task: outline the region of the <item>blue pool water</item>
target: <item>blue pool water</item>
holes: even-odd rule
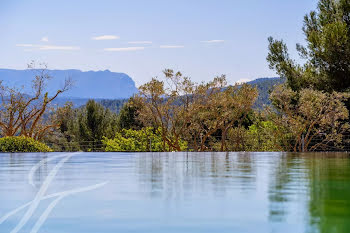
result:
[[[75,154],[55,153],[28,153],[26,154],[0,154],[0,232],[99,233],[125,232],[136,233],[207,233],[254,233],[281,232],[285,233],[318,232],[350,232],[350,157],[346,154],[298,154],[276,153],[79,153]]]

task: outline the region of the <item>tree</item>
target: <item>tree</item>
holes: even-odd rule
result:
[[[79,130],[77,117],[79,109],[74,109],[72,102],[68,102],[62,107],[58,108],[55,113],[59,126],[52,134],[46,136],[43,140],[47,143],[56,151],[80,151],[79,136]]]
[[[224,120],[228,113],[224,112],[227,108],[229,103],[224,101],[223,97],[225,97],[226,90],[225,89],[227,85],[226,78],[227,77],[223,76],[214,78],[211,82],[206,83],[202,83],[195,87],[191,106],[191,111],[190,118],[188,124],[188,128],[186,138],[190,143],[194,150],[199,151],[203,151],[207,149],[209,145],[209,141],[212,135],[218,131],[223,125]]]
[[[142,122],[138,119],[139,110],[141,109],[141,105],[140,107],[137,102],[136,103],[132,97],[123,105],[123,106],[120,111],[118,117],[117,123],[117,127],[119,130],[124,129],[130,129],[139,130],[144,127],[143,126]]]
[[[271,99],[277,112],[270,110],[270,120],[278,127],[286,132],[284,137],[290,139],[289,144],[286,150],[299,151],[314,151],[320,149],[324,150],[341,146],[342,140],[342,134],[349,129],[349,124],[343,122],[349,118],[348,110],[343,102],[350,97],[348,94],[336,92],[329,93],[308,88],[302,89],[298,92],[284,85],[279,85],[271,94]]]
[[[190,78],[182,76],[180,72],[174,73],[174,70],[164,70],[166,83],[155,78],[151,81],[140,87],[140,93],[136,98],[142,108],[139,111],[139,118],[145,125],[161,129],[162,137],[165,144],[172,150],[180,151],[179,141],[184,138],[193,149],[203,151],[208,149],[210,137],[220,131],[221,139],[221,150],[226,150],[226,136],[229,129],[237,125],[241,125],[244,120],[251,109],[257,96],[257,90],[245,84],[241,86],[236,85],[227,87],[226,77],[224,75],[214,78],[211,82],[198,84],[192,82]]]
[[[194,142],[193,144],[195,149],[202,151],[206,150],[209,144],[208,141],[210,137],[219,131],[219,135],[221,143],[220,151],[228,150],[226,144],[228,131],[234,127],[241,127],[244,121],[251,110],[254,103],[257,97],[257,90],[249,85],[248,84],[229,86],[227,87],[226,76],[215,77],[213,81],[206,84],[199,85],[196,89],[193,106],[191,122],[189,126],[190,139],[191,137]]]
[[[255,120],[254,124],[252,124],[247,132],[247,140],[248,148],[245,150],[254,151],[282,151],[289,147],[288,146],[290,142],[290,138],[286,137],[286,133],[289,133],[282,127],[280,127],[271,121],[265,119],[261,116]]]
[[[289,86],[293,91],[297,91],[303,88],[312,88],[329,92],[336,91],[341,92],[349,90],[350,86],[350,2],[347,0],[320,0],[316,11],[311,11],[304,19],[304,24],[303,31],[305,35],[307,44],[306,48],[298,43],[296,47],[301,57],[306,60],[304,65],[297,64],[296,61],[290,58],[286,44],[281,40],[276,40],[271,37],[269,39],[269,52],[267,59],[271,69],[276,70],[279,75],[287,78],[287,82]]]
[[[39,70],[33,69],[36,74],[34,79],[32,82],[32,93],[23,93],[23,90],[15,87],[9,87],[4,84],[3,81],[0,81],[0,96],[1,100],[0,107],[0,132],[2,136],[15,136],[19,135],[33,138],[39,140],[43,138],[47,134],[51,132],[59,126],[58,122],[54,113],[54,107],[52,103],[59,95],[66,91],[71,87],[72,83],[71,79],[66,79],[63,87],[50,96],[45,90],[46,81],[52,78],[48,73],[45,66],[44,68]],[[33,63],[28,68],[34,68]]]
[[[139,93],[134,99],[138,101],[138,105],[142,107],[139,112],[139,118],[145,126],[148,126],[161,129],[161,134],[163,141],[163,149],[167,145],[170,150],[181,151],[180,143],[181,137],[184,134],[190,118],[191,114],[190,108],[192,99],[194,92],[194,84],[188,77],[184,77],[180,72],[174,73],[174,71],[169,69],[164,71],[166,81],[168,85],[166,87],[163,81],[154,78],[149,82],[143,85],[139,89]]]
[[[93,100],[89,100],[86,105],[82,110],[77,113],[77,120],[79,135],[79,142],[83,150],[100,150],[102,147],[102,141],[103,137],[111,138],[115,136],[116,131],[116,127],[117,115],[113,113],[108,109],[104,108],[101,104],[97,103]]]

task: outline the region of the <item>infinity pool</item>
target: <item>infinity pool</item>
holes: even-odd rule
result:
[[[350,155],[343,153],[307,154],[277,153],[72,153],[0,154],[0,232],[83,233],[125,233],[166,233],[170,232],[183,233],[235,233],[280,233],[322,232],[327,233],[350,232]]]

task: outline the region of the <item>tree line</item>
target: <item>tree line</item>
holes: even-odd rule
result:
[[[196,83],[181,73],[170,69],[164,70],[164,78],[154,78],[149,82],[139,87],[139,92],[127,101],[117,114],[93,100],[88,101],[86,105],[80,108],[74,108],[70,102],[62,107],[53,106],[51,101],[70,88],[71,81],[67,80],[64,86],[51,96],[44,90],[46,80],[50,78],[43,69],[33,80],[33,93],[29,95],[24,94],[18,89],[7,86],[0,82],[1,109],[0,114],[0,136],[24,136],[43,141],[55,150],[62,151],[78,150],[91,151],[246,151],[298,151],[345,150],[349,144],[346,137],[349,133],[350,43],[350,2],[346,0],[320,0],[316,9],[305,16],[303,30],[306,41],[305,45],[297,44],[296,48],[304,62],[300,65],[290,57],[286,44],[281,40],[269,37],[269,51],[267,58],[270,68],[276,71],[284,81],[272,88],[269,97],[271,105],[256,109],[252,108],[257,104],[258,90],[254,85],[243,84],[228,85],[225,75],[218,76],[208,82]]]

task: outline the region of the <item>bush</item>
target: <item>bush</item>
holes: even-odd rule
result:
[[[249,126],[249,129],[247,133],[248,138],[249,150],[252,151],[287,151],[286,146],[290,140],[290,135],[287,131],[280,127],[279,127],[271,121],[267,121],[257,120],[254,125]]]
[[[0,138],[0,152],[52,152],[52,149],[46,145],[40,142],[35,140],[32,138],[21,136],[15,137],[17,136],[13,136],[11,137],[6,137]]]
[[[111,139],[105,138],[103,139],[103,143],[105,146],[105,151],[112,152],[131,151],[136,152],[145,152],[152,151],[156,152],[169,151],[169,147],[165,142],[164,144],[161,136],[160,129],[156,130],[150,127],[148,127],[140,130],[124,129],[116,134],[115,138]],[[187,150],[187,142],[180,140],[180,144],[181,150]]]

